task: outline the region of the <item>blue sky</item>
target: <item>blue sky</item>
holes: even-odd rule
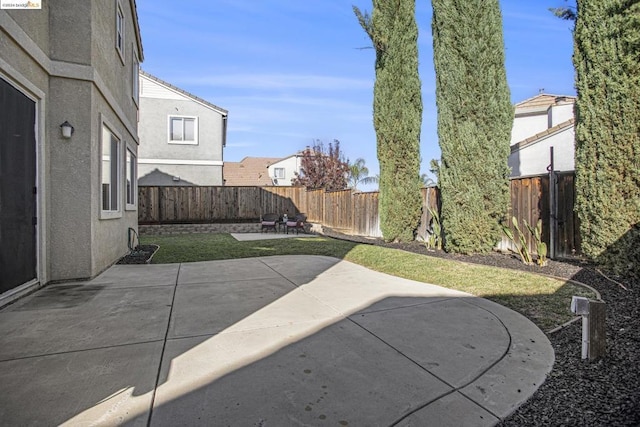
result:
[[[145,56],[142,69],[229,111],[227,145],[224,151],[224,161],[239,161],[246,156],[263,157],[285,157],[303,149],[318,139],[328,142],[338,139],[348,159],[364,158],[372,176],[379,172],[372,116],[375,53],[353,14],[352,5],[371,12],[371,0],[218,0],[181,2],[162,0],[136,0]],[[546,93],[574,95],[574,72],[571,61],[572,49],[571,24],[554,17],[547,9],[567,4],[562,0],[502,0],[507,75],[513,103],[536,95],[542,88]],[[430,0],[417,0],[416,17],[419,29],[419,67],[423,96],[423,119],[421,137],[422,172],[428,172],[430,159],[440,157],[436,128],[435,77],[432,55],[431,4]]]

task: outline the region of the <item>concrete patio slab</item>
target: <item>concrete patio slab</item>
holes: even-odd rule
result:
[[[281,278],[267,278],[235,282],[192,284],[177,287],[169,334],[169,338],[216,334],[235,324],[266,306],[283,297],[295,288],[291,283]]]
[[[110,284],[111,288],[116,287],[151,286],[175,285],[180,264],[160,264],[158,265],[148,264],[142,265],[114,265],[91,281],[91,285],[102,284]]]
[[[152,404],[151,393],[155,385],[163,345],[162,341],[145,343],[17,359],[0,363],[0,424],[7,426],[44,425],[63,425],[71,419],[76,418],[70,425],[117,425],[146,426]],[[106,397],[110,397],[113,403],[111,412],[96,413],[92,408]],[[126,416],[129,412],[138,414],[130,418]],[[142,396],[136,400],[132,396]]]
[[[466,427],[479,427],[492,426],[499,422],[499,419],[483,408],[467,398],[459,392],[454,392],[437,400],[431,404],[416,412],[399,422],[396,426],[401,427],[413,427],[434,425]],[[437,420],[436,424],[433,420]]]
[[[232,281],[236,282],[240,281],[267,278],[281,278],[282,276],[255,257],[247,259],[237,259],[217,261],[207,261],[188,263],[182,263],[178,277],[178,284],[183,285],[197,283],[208,283]]]
[[[0,420],[15,425],[298,425],[492,425],[509,414],[538,388],[553,365],[553,351],[547,337],[525,317],[497,304],[459,292],[378,273],[336,258],[307,256],[286,256],[159,266],[115,266],[93,282],[52,285],[0,310]]]
[[[354,315],[349,318],[377,336],[389,345],[395,348],[446,383],[456,388],[467,385],[504,356],[509,348],[509,333],[496,317],[489,312],[467,303],[463,299],[455,298],[430,302],[429,298],[423,298],[425,304]],[[397,332],[400,324],[408,327],[400,336]],[[448,342],[446,347],[436,344],[444,341]],[[437,322],[438,328],[432,328]]]
[[[301,285],[309,282],[316,278],[321,274],[325,273],[341,261],[335,257],[320,256],[308,257],[296,255],[284,255],[273,257],[263,257],[258,259],[272,269],[288,279],[293,281],[296,285]]]
[[[349,321],[342,320],[312,335],[291,343],[272,353],[263,355],[259,360],[240,366],[225,374],[221,373],[204,385],[190,388],[188,393],[173,397],[163,386],[159,387],[151,424],[156,426],[195,425],[205,418],[208,425],[271,425],[276,426],[299,425],[390,425],[407,410],[450,391],[449,387],[419,367],[390,347],[380,346],[377,339]],[[168,342],[167,354],[171,357],[204,359],[194,365],[225,366],[219,362],[229,350],[220,342],[217,349],[210,348],[219,337],[215,336],[201,344],[211,351],[192,351],[196,343],[185,340]],[[184,363],[181,368],[164,366],[163,373],[170,371],[167,381],[192,375],[192,363]],[[270,335],[269,329],[262,331],[262,335]]]
[[[506,417],[529,398],[532,393],[544,382],[549,369],[554,363],[554,352],[549,350],[549,342],[545,334],[537,328],[530,328],[531,322],[520,314],[488,300],[477,298],[469,298],[468,303],[499,313],[500,320],[509,331],[510,339],[509,351],[503,358],[472,383],[461,389],[461,392],[480,405],[490,410],[499,417]]]
[[[91,286],[89,290],[77,290],[73,284],[70,289],[62,287],[46,288],[0,311],[0,360],[121,345],[164,339],[168,322],[173,291],[171,287],[120,288],[110,289],[101,285]]]
[[[370,270],[361,266],[343,262],[332,266],[311,280],[304,281],[301,287],[307,292],[345,315],[350,315],[359,311],[371,309],[377,304],[383,301],[388,304],[387,298],[398,297],[427,297],[431,299],[436,298],[469,297],[467,293],[403,279]]]

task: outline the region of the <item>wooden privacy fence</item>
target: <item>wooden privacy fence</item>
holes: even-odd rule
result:
[[[139,186],[138,216],[140,224],[210,223],[223,222],[257,222],[262,214],[269,213],[288,214],[305,213],[309,221],[350,234],[373,237],[382,237],[379,224],[378,204],[379,192],[362,193],[346,190],[327,192],[323,190],[307,190],[301,187],[230,187],[226,186],[204,187],[165,187]],[[512,215],[517,218],[521,229],[529,235],[524,226],[524,219],[534,227],[538,219],[542,219],[543,240],[557,257],[571,256],[580,252],[580,242],[578,218],[574,211],[574,173],[556,174],[553,184],[549,186],[549,176],[521,178],[511,180],[511,205],[508,217],[510,227]],[[424,239],[432,217],[428,208],[440,211],[440,194],[436,187],[422,188],[423,212],[416,234]],[[504,237],[497,249],[510,249],[510,242]],[[528,237],[529,248],[535,253],[535,243]]]
[[[188,223],[223,222],[240,222],[257,221],[262,214],[272,212],[294,214],[300,212],[291,197],[299,196],[305,189],[293,187],[281,188],[209,186],[179,186],[175,187],[161,186],[139,186],[139,197],[138,218],[140,224],[165,224]]]
[[[537,253],[536,245],[524,223],[525,220],[534,228],[538,220],[542,219],[542,239],[547,245],[549,254],[558,257],[569,257],[580,253],[579,220],[574,211],[575,192],[574,185],[574,172],[567,173],[556,173],[553,185],[549,186],[549,175],[541,176],[510,179],[510,191],[511,197],[510,206],[507,217],[509,226],[515,236],[515,229],[512,223],[512,217],[516,217],[520,228],[526,236],[529,250],[533,253]],[[439,191],[436,187],[422,188],[423,200],[423,209],[421,221],[418,228],[418,236],[426,239],[426,232],[432,218],[428,208],[440,210],[441,205]],[[502,250],[515,249],[507,238],[503,236],[502,241],[498,243],[497,249]]]
[[[417,231],[417,236],[425,240],[430,230],[433,218],[430,211],[440,212],[440,195],[438,187],[427,187],[421,189],[421,193],[423,202],[421,219],[420,220]]]
[[[527,237],[528,246],[532,253],[536,253],[535,244],[524,224],[525,219],[533,228],[540,218],[542,222],[542,239],[547,245],[549,254],[555,257],[569,257],[580,253],[580,240],[578,215],[574,212],[575,193],[574,180],[574,172],[556,173],[550,184],[549,175],[514,179],[510,180],[511,194],[511,204],[508,216],[508,220],[511,230],[515,233],[511,219],[514,215],[518,221],[519,227]],[[509,249],[511,245],[507,238],[503,237],[502,242],[498,245],[499,249]]]
[[[347,190],[328,192],[321,190],[308,191],[301,187],[271,187],[183,186],[172,187],[154,186],[139,186],[138,220],[140,224],[169,224],[192,223],[239,222],[258,221],[261,215],[267,213],[287,214],[291,216],[297,213],[305,213],[309,222],[314,222],[349,233],[375,237],[381,237],[378,220],[378,193],[360,193]]]

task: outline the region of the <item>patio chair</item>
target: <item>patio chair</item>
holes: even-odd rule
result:
[[[279,219],[278,215],[274,213],[266,213],[268,214],[264,214],[261,218],[261,232],[267,231],[271,229],[275,232],[277,232],[277,227]]]
[[[295,230],[297,235],[299,233],[299,229],[306,233],[305,228],[306,215],[299,213],[301,214],[296,214],[294,218],[289,218],[285,224],[285,232],[288,234],[290,228]]]

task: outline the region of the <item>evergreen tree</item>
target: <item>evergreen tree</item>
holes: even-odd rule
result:
[[[354,7],[354,11],[361,25],[371,39],[376,53],[373,115],[377,141],[377,155],[380,167],[380,193],[379,200],[380,226],[384,239],[388,241],[412,241],[420,218],[422,201],[421,202],[419,173],[420,161],[420,132],[422,117],[421,83],[418,72],[418,31],[415,19],[415,0],[373,0],[373,10],[371,16]]]
[[[583,253],[618,274],[640,273],[640,0],[578,0],[574,38],[574,60],[578,96],[576,104],[576,210],[579,216]]]
[[[463,253],[486,252],[492,250],[501,237],[501,222],[505,219],[509,203],[509,170],[507,162],[510,152],[510,135],[513,122],[513,110],[506,78],[501,14],[498,0],[433,0],[433,40],[436,77],[436,100],[438,111],[438,131],[441,154],[437,175],[442,199],[442,217],[446,250]]]

